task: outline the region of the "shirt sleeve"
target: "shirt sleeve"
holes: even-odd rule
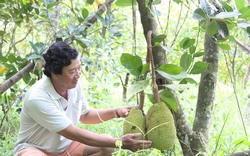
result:
[[[45,128],[52,132],[57,132],[62,130],[69,126],[71,123],[71,122],[66,115],[61,112],[50,100],[33,99],[29,101],[29,102],[26,106],[27,114],[39,124]]]
[[[84,95],[83,94],[82,101],[82,110],[81,114],[83,115],[88,113],[90,109],[90,108],[86,99]]]

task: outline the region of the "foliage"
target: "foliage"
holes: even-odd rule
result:
[[[95,15],[98,21],[90,27],[84,23],[93,16],[99,5],[92,1],[64,1],[58,6],[56,0],[46,1],[36,1],[30,0],[14,1],[0,0],[1,11],[0,15],[2,28],[0,30],[0,79],[1,83],[19,71],[31,61],[38,63],[42,54],[53,40],[64,40],[73,45],[81,52],[83,69],[83,82],[88,100],[92,107],[101,108],[115,107],[119,105],[133,105],[137,102],[123,103],[119,95],[122,85],[121,80],[128,71],[135,77],[131,79],[131,83],[128,93],[132,96],[145,89],[146,92],[152,78],[137,82],[137,78],[145,73],[149,66],[144,60],[146,47],[144,41],[141,28],[137,28],[137,52],[133,51],[132,30],[132,20],[127,16],[132,14],[130,8],[121,6],[130,6],[127,1],[117,0],[111,11],[101,15]],[[242,108],[246,100],[246,92],[241,85],[240,81],[244,75],[246,64],[250,60],[235,44],[236,37],[247,41],[250,32],[249,23],[249,9],[244,0],[235,1],[236,9],[228,2],[222,2],[223,9],[221,13],[214,15],[215,11],[208,1],[202,0],[199,8],[190,7],[193,14],[181,29],[178,37],[174,40],[177,33],[178,25],[175,18],[167,19],[167,14],[160,5],[156,5],[153,13],[162,22],[158,24],[165,27],[159,27],[161,34],[153,39],[154,46],[161,46],[167,51],[169,63],[158,68],[157,72],[167,79],[174,81],[174,85],[166,85],[172,89],[178,91],[180,100],[184,107],[188,121],[192,124],[197,94],[198,75],[207,68],[207,64],[200,61],[204,53],[202,42],[205,30],[205,22],[208,18],[212,21],[208,27],[208,34],[212,36],[219,32],[218,44],[225,56],[221,56],[220,71],[218,78],[219,82],[214,113],[209,150],[215,155],[225,155],[238,150],[244,150],[250,145],[241,128],[234,123],[240,123],[239,116],[231,88],[229,71],[235,70],[236,84],[239,88],[238,92]],[[0,135],[1,140],[0,150],[3,155],[12,155],[12,151],[17,135],[19,124],[19,114],[22,95],[26,89],[41,77],[42,71],[37,69],[25,77],[0,97],[1,107],[0,116],[1,120]],[[121,136],[122,119],[116,119],[100,125],[80,125],[90,130],[100,133],[106,133],[116,137]],[[173,153],[180,155],[180,148],[177,144],[175,150],[163,153],[153,149],[135,153],[120,149],[116,151],[116,155],[165,155]],[[177,105],[171,92],[164,91],[161,94],[161,100],[165,101],[175,112]],[[175,0],[171,7],[171,17],[175,17],[178,13],[181,3],[186,3]],[[147,92],[146,109],[150,102],[154,103],[151,92]],[[183,11],[180,19],[184,21]],[[170,34],[166,32],[167,24]],[[161,44],[166,41],[168,45]],[[230,64],[225,64],[227,59]],[[192,17],[199,22],[193,21]],[[60,17],[58,12],[60,7]],[[173,38],[173,44],[170,43]],[[154,1],[158,3],[164,2]]]

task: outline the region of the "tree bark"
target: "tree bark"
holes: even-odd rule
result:
[[[158,35],[157,24],[155,17],[152,14],[149,9],[150,8],[151,10],[152,6],[150,3],[147,8],[145,4],[146,2],[146,0],[137,0],[138,8],[139,8],[140,16],[144,34],[145,40],[147,39],[147,34],[150,30],[152,31],[152,35],[151,38],[153,38]],[[166,62],[166,52],[162,47],[158,46],[153,46],[152,51],[153,55],[155,68],[157,68],[163,64],[167,63]],[[165,78],[164,78],[157,73],[156,74],[156,80],[157,84],[159,87],[159,89],[162,89],[162,84],[166,84],[166,82]],[[153,43],[151,44],[153,45]]]
[[[209,141],[209,133],[211,125],[212,116],[212,112],[214,104],[213,104],[215,96],[215,92],[217,79],[218,67],[218,63],[219,49],[215,38],[210,36],[206,33],[205,34],[205,42],[204,44],[205,54],[203,58],[203,62],[207,62],[209,65],[207,70],[201,74],[199,89],[198,94],[198,98],[195,117],[194,119],[193,132],[192,140],[190,140],[191,144],[191,147],[194,154],[195,155],[199,153],[207,154],[208,150],[207,149]],[[208,19],[206,24],[208,27],[208,25],[210,21]]]

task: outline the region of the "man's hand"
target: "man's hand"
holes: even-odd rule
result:
[[[137,106],[125,106],[121,107],[117,107],[116,110],[117,116],[124,118],[128,115],[131,109],[135,107],[139,107]]]
[[[141,136],[141,133],[136,133],[134,134],[127,134],[121,137],[122,144],[122,148],[124,149],[128,149],[132,151],[133,152],[143,149],[146,149],[151,147],[152,142],[148,140],[136,140],[134,139]]]

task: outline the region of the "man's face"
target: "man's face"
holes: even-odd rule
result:
[[[55,81],[57,81],[56,83],[62,88],[67,89],[65,90],[75,88],[81,75],[81,63],[79,58],[75,58],[77,59],[71,60],[71,64],[69,66],[63,67],[62,71],[62,75],[57,75],[58,79]]]

